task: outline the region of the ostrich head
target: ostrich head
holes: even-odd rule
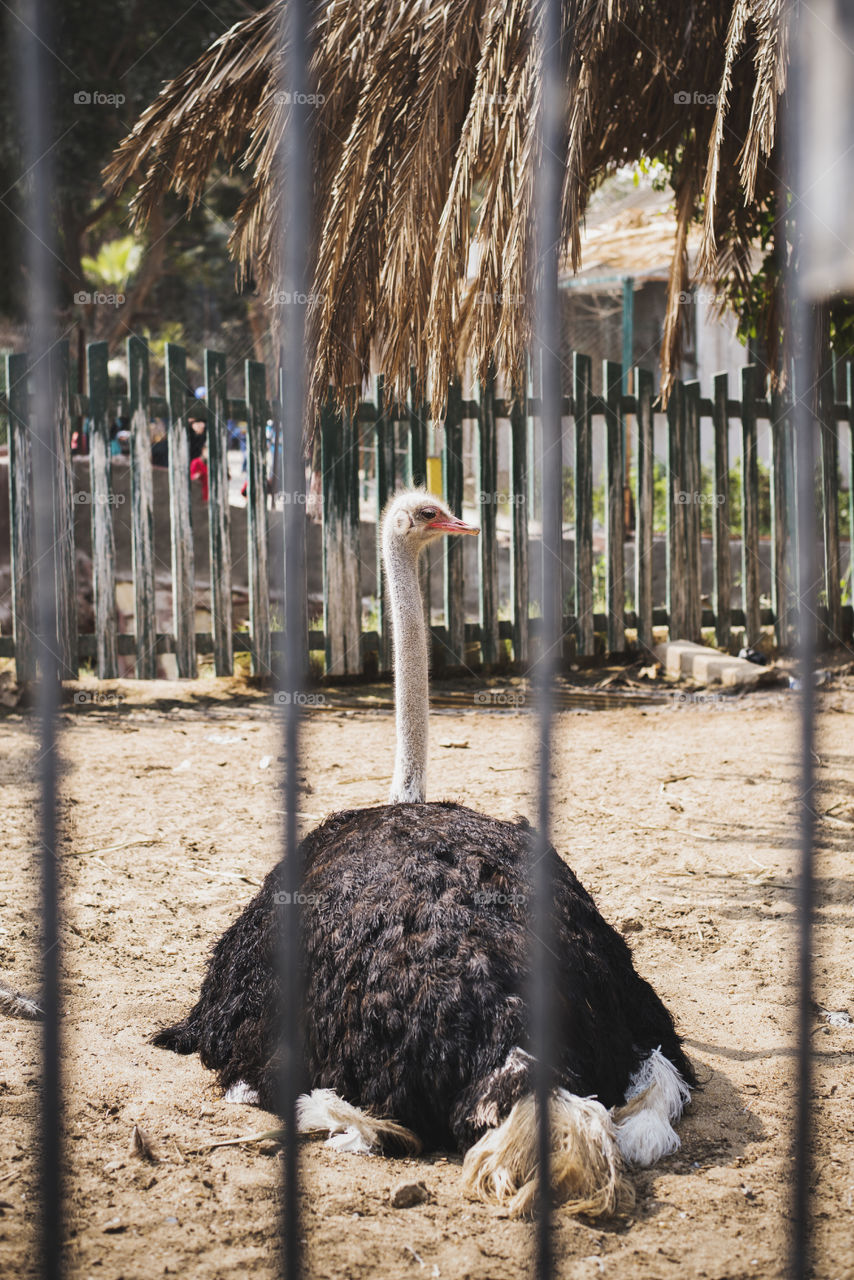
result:
[[[439,537],[452,534],[478,535],[479,529],[462,521],[452,514],[441,500],[424,489],[405,490],[394,497],[387,507],[383,518],[382,529],[383,545],[387,555],[393,546],[406,551],[416,557],[422,548]]]
[[[393,623],[397,748],[390,800],[394,803],[424,802],[426,791],[429,682],[428,625],[424,614],[417,562],[422,549],[440,536],[458,534],[478,534],[479,530],[454,516],[438,498],[422,489],[404,491],[395,497],[386,509],[382,526],[382,544],[387,588]]]

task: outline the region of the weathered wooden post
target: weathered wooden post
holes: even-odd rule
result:
[[[108,411],[108,345],[105,341],[87,344],[87,380],[90,426],[89,455],[91,506],[91,531],[95,617],[97,673],[101,680],[118,677],[115,547],[113,521],[114,499],[111,482],[111,456],[110,423]]]

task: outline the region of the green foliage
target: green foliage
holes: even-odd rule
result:
[[[143,254],[143,244],[133,234],[104,242],[99,248],[95,256],[85,255],[81,256],[81,263],[88,277],[93,283],[106,289],[113,288],[118,291],[123,290],[139,267]]]
[[[243,176],[216,178],[203,202],[187,220],[182,202],[172,197],[164,202],[156,236],[128,234],[128,204],[134,192],[128,191],[118,200],[105,190],[101,175],[116,146],[169,79],[180,73],[235,22],[263,5],[242,0],[211,0],[183,8],[165,0],[66,0],[57,7],[51,71],[55,78],[53,113],[62,142],[50,152],[60,279],[60,306],[70,311],[75,293],[96,288],[129,293],[141,268],[142,251],[157,251],[155,278],[146,289],[142,322],[163,313],[200,334],[245,315],[246,303],[234,293],[234,269],[226,250],[230,220],[245,184]],[[0,314],[21,319],[27,303],[19,230],[26,194],[19,129],[15,129],[20,49],[16,38],[0,41],[0,110],[11,126],[0,132],[0,188],[5,194],[0,206]],[[110,307],[95,308],[95,316],[76,310],[93,337],[109,322]],[[7,16],[11,37],[15,36],[16,24]],[[141,317],[126,317],[139,329]]]

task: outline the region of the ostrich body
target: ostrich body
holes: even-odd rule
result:
[[[385,515],[382,540],[394,621],[397,751],[390,804],[333,814],[303,840],[304,1044],[306,1094],[298,1110],[302,1129],[334,1134],[330,1141],[344,1150],[454,1148],[467,1152],[463,1171],[472,1190],[523,1211],[531,1206],[535,1182],[535,1136],[528,1026],[530,862],[534,833],[525,821],[503,822],[453,803],[425,803],[428,697],[427,638],[417,574],[418,553],[433,537],[471,531],[428,494],[417,490],[397,496]],[[670,1015],[650,985],[636,973],[626,941],[606,922],[570,868],[550,849],[554,902],[553,936],[561,974],[555,997],[555,1085],[552,1104],[553,1175],[558,1193],[580,1211],[610,1212],[624,1193],[623,1159],[647,1165],[679,1145],[673,1126],[695,1080]],[[198,1002],[184,1021],[157,1034],[154,1042],[182,1053],[197,1052],[232,1097],[276,1110],[279,1084],[276,1042],[280,996],[277,954],[284,869],[281,862],[213,950]]]

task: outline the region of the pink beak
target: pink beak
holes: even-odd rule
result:
[[[439,516],[426,526],[433,530],[440,531],[447,534],[465,534],[477,536],[480,532],[479,528],[466,523],[454,516]]]

